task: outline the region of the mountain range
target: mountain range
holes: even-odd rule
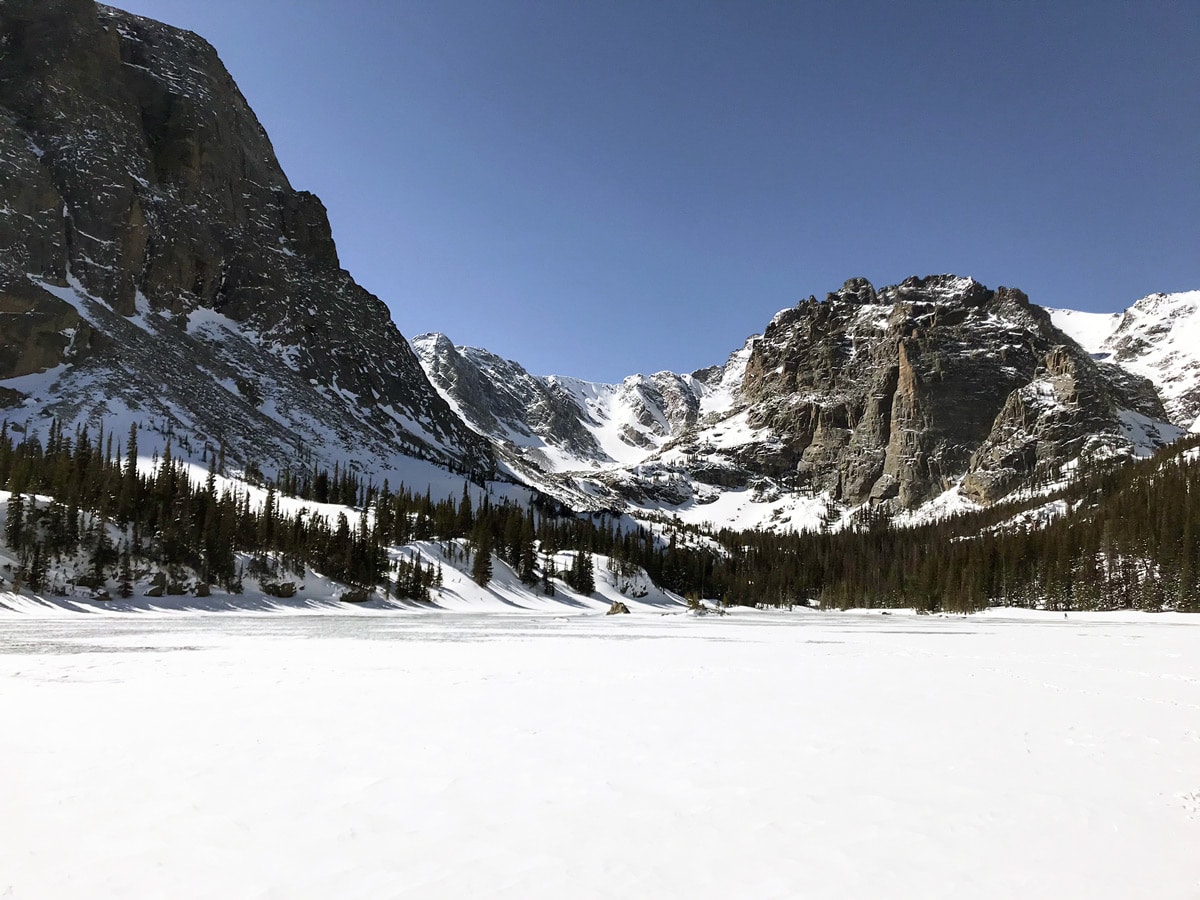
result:
[[[879,288],[860,278],[782,311],[720,364],[694,372],[632,375],[617,385],[530,374],[518,363],[432,333],[405,340],[383,304],[343,271],[321,200],[291,186],[262,127],[210,44],[193,34],[86,0],[5,0],[0,11],[0,417],[14,433],[48,433],[52,423],[121,435],[136,422],[146,452],[172,441],[175,453],[266,476],[332,466],[450,494],[464,479],[551,498],[568,508],[740,528],[833,528],[867,512],[911,521],[988,504],[1062,480],[1084,459],[1140,458],[1200,426],[1200,292],[1152,294],[1111,315],[1042,308],[1016,287],[989,288],[970,278],[937,274]]]
[[[1116,316],[1041,309],[1017,289],[990,290],[972,279],[940,274],[879,289],[855,278],[821,300],[812,297],[777,314],[761,335],[752,336],[724,364],[688,374],[633,375],[619,384],[598,384],[555,376],[532,376],[522,366],[477,348],[457,347],[443,334],[420,335],[411,341],[432,383],[473,428],[493,441],[499,459],[528,482],[592,508],[616,507],[651,517],[662,513],[719,526],[812,528],[833,525],[864,506],[909,517],[921,508],[946,513],[985,504],[1058,477],[1081,457],[1140,457],[1181,436],[1194,421],[1195,389],[1185,335],[1190,322],[1200,322],[1200,294],[1152,295]],[[1181,336],[1168,354],[1149,331],[1162,327],[1164,307],[1173,311],[1164,331]]]

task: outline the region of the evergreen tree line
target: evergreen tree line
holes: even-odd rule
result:
[[[1196,438],[1148,461],[1091,463],[1070,486],[1052,495],[994,507],[919,527],[891,528],[885,519],[870,519],[863,530],[785,535],[723,531],[717,536],[728,554],[716,569],[714,593],[730,603],[784,604],[814,602],[824,607],[913,607],[925,611],[967,612],[998,605],[1055,609],[1124,609],[1200,611],[1200,465],[1195,456]],[[1048,523],[1004,524],[1051,501],[1058,503],[1065,511]]]
[[[299,477],[287,472],[266,487],[265,503],[252,505],[248,491],[217,490],[215,457],[204,484],[193,484],[167,447],[152,475],[137,472],[137,427],[120,443],[102,432],[94,441],[85,428],[68,437],[54,425],[44,446],[36,439],[17,440],[0,426],[0,485],[12,492],[5,541],[20,557],[21,576],[31,588],[43,588],[49,560],[84,551],[94,581],[116,576],[124,587],[138,562],[191,569],[204,581],[239,590],[238,552],[252,555],[251,573],[265,579],[310,569],[365,590],[381,587],[397,596],[427,599],[442,580],[441,567],[414,550],[389,562],[388,548],[423,541],[442,542],[445,558],[463,562],[476,582],[486,585],[493,579],[493,553],[524,583],[552,595],[558,579],[585,595],[595,591],[594,552],[610,557],[609,570],[624,578],[643,568],[654,583],[675,592],[741,604],[903,607],[932,611],[968,611],[998,604],[1073,609],[1120,608],[1200,610],[1199,462],[1177,444],[1171,455],[1136,463],[1091,466],[1056,499],[1072,511],[1043,526],[996,527],[1023,510],[1012,503],[914,528],[895,528],[879,516],[863,515],[859,528],[835,533],[710,532],[664,521],[659,535],[606,514],[566,516],[551,502],[537,498],[529,504],[473,502],[469,483],[457,499],[365,482],[353,471],[314,469]],[[291,490],[311,501],[358,505],[353,522],[346,514],[282,513],[278,498]],[[34,493],[54,498],[47,508],[35,509],[27,498]],[[559,572],[554,555],[571,551],[571,565]],[[1027,509],[1045,504],[1044,497],[1024,502]]]
[[[281,568],[303,572],[306,565],[347,584],[372,587],[383,578],[386,556],[364,524],[365,511],[355,528],[343,513],[333,521],[318,515],[285,515],[279,510],[277,490],[271,485],[260,508],[247,491],[217,490],[215,458],[202,485],[193,484],[182,463],[173,458],[169,441],[152,475],[138,472],[137,427],[131,427],[123,452],[102,434],[93,442],[86,428],[67,438],[55,424],[44,447],[36,438],[14,442],[5,425],[0,427],[0,484],[10,491],[5,542],[21,561],[17,577],[34,590],[43,589],[49,560],[83,552],[89,560],[89,579],[99,583],[116,573],[125,594],[135,563],[151,562],[165,570],[192,570],[204,584],[215,583],[239,591],[244,573],[237,565],[237,552],[253,553],[263,573]],[[31,499],[37,493],[53,499],[41,509]]]
[[[138,428],[132,426],[123,445],[102,432],[94,441],[86,427],[67,437],[55,422],[44,445],[36,438],[15,440],[6,423],[0,426],[0,486],[10,491],[5,542],[19,557],[18,582],[35,590],[45,589],[49,561],[81,553],[88,559],[88,573],[76,582],[97,585],[116,576],[126,596],[136,567],[148,563],[169,571],[191,570],[201,581],[237,591],[247,573],[269,584],[310,568],[337,581],[368,591],[379,587],[396,596],[423,599],[443,583],[442,567],[414,552],[389,562],[387,548],[419,541],[444,541],[443,553],[470,555],[472,577],[482,585],[492,580],[492,553],[510,565],[522,581],[552,595],[557,574],[552,554],[567,547],[611,547],[611,534],[599,532],[587,521],[570,518],[551,523],[532,506],[493,505],[487,495],[476,510],[467,483],[460,499],[433,500],[428,488],[422,493],[365,483],[349,470],[317,470],[299,481],[286,472],[280,484],[303,487],[302,495],[313,502],[362,502],[353,522],[342,511],[332,518],[306,511],[286,515],[279,506],[280,486],[267,481],[262,505],[252,503],[249,490],[217,490],[218,455],[212,455],[204,484],[192,483],[182,462],[173,459],[171,441],[149,475],[138,472]],[[591,553],[579,552],[563,579],[583,593],[595,591]],[[252,555],[247,570],[237,566],[239,552]],[[51,497],[48,505],[34,505],[33,494]],[[645,531],[640,544],[652,547],[652,537]]]

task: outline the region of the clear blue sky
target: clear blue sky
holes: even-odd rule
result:
[[[388,304],[405,335],[435,330],[517,360],[533,371],[613,381],[636,371],[689,370],[720,362],[780,309],[860,274],[883,286],[913,274],[952,272],[1025,289],[1036,303],[1105,311],[1120,309],[1146,293],[1200,288],[1200,5],[1195,2],[745,2],[453,0],[124,0],[124,8],[199,32],[214,44],[262,121],[294,186],[318,193],[327,205],[344,267]]]

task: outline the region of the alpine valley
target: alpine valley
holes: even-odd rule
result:
[[[290,185],[260,124],[211,46],[198,36],[86,0],[5,0],[0,9],[0,479],[6,490],[6,574],[36,593],[78,598],[167,590],[287,593],[306,577],[336,594],[450,604],[502,591],[517,606],[557,596],[603,609],[628,602],[794,602],[972,608],[994,603],[1197,608],[1193,440],[1200,418],[1200,292],[1149,295],[1112,316],[1043,307],[1015,287],[989,287],[962,275],[929,275],[878,288],[860,277],[782,311],[720,364],[694,372],[633,375],[616,385],[530,374],[520,364],[432,333],[405,340],[383,304],[342,270],[322,201]],[[1149,525],[1129,511],[1156,496],[1187,497]]]

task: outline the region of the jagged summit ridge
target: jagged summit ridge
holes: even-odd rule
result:
[[[1101,347],[1112,362],[1130,371],[1151,379],[1158,387],[1168,414],[1175,423],[1196,432],[1200,426],[1200,290],[1170,294],[1153,294],[1139,300],[1125,312],[1116,328]]]
[[[740,388],[747,353],[735,353],[728,363],[685,375],[664,370],[650,375],[631,375],[618,384],[597,383],[559,375],[533,376],[521,365],[479,348],[456,346],[446,335],[434,333],[416,336],[411,342],[432,383],[475,430],[494,439],[513,462],[550,473],[636,465],[710,413],[724,410]]]
[[[751,337],[726,365],[682,375],[631,376],[620,385],[597,385],[560,378],[531,376],[520,366],[478,349],[457,348],[444,336],[423,336],[413,342],[433,382],[479,431],[494,438],[501,453],[553,472],[598,505],[677,514],[720,523],[721,514],[757,524],[812,524],[860,507],[911,511],[952,490],[966,503],[988,503],[1059,470],[1081,455],[1142,454],[1179,434],[1168,423],[1152,383],[1126,370],[1101,364],[1056,327],[1050,315],[1016,288],[989,289],[975,279],[937,274],[877,289],[867,279],[853,278],[821,300],[811,297],[775,315],[762,334]],[[488,418],[495,409],[507,409],[501,429]],[[509,404],[492,398],[495,390],[511,393]],[[557,417],[539,415],[552,406]]]
[[[1110,378],[1020,290],[1002,287],[992,291],[973,279],[950,275],[914,277],[877,291],[864,279],[852,279],[820,303],[811,298],[776,316],[750,354],[742,393],[746,426],[758,436],[712,460],[760,471],[801,491],[812,492],[849,505],[887,504],[910,510],[957,485],[975,502],[991,502],[1034,477],[1089,451],[1133,452],[1144,443],[1166,439],[1167,433],[1134,434],[1121,414],[1129,410],[1152,421],[1165,417],[1148,384]],[[1057,404],[1021,404],[1014,400],[1036,383],[1059,399]]]

